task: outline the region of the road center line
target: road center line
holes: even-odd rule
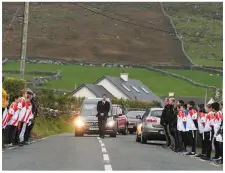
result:
[[[102,146],[102,153],[107,153],[105,146],[104,149]]]
[[[101,147],[105,147],[104,143],[100,143]]]
[[[99,142],[99,143],[103,143],[100,139]]]
[[[100,140],[100,137],[97,137],[98,140]]]
[[[109,158],[108,154],[103,154],[103,160],[105,161],[109,161]]]
[[[104,166],[106,171],[112,171],[112,166],[108,164],[109,165],[106,165]]]

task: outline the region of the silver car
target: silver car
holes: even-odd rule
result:
[[[148,140],[158,140],[163,141],[167,140],[165,138],[164,129],[162,125],[160,123],[160,119],[162,114],[163,108],[151,108],[147,109],[143,116],[140,124],[138,124],[136,134],[136,141],[139,142],[146,144]]]

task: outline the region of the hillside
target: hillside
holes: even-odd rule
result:
[[[28,56],[60,58],[71,59],[79,59],[92,61],[117,62],[124,62],[148,64],[178,64],[189,63],[181,50],[180,42],[175,36],[168,33],[156,31],[149,29],[131,25],[116,21],[100,15],[98,15],[68,3],[30,3],[29,26],[27,54]],[[142,24],[143,25],[173,32],[168,18],[163,14],[159,3],[78,3],[81,5],[102,13],[106,13],[111,16],[125,20]],[[3,56],[12,56],[19,55],[20,51],[20,41],[22,18],[17,17],[14,21],[10,30],[8,28],[18,7],[22,7],[16,15],[21,17],[23,10],[23,3],[3,3]]]
[[[67,3],[30,3],[27,56],[34,57],[45,57],[84,60],[93,61],[130,63],[153,64],[188,64],[189,62],[186,58],[181,49],[181,43],[174,34],[170,34],[174,31],[170,22],[169,18],[164,15],[160,3],[153,2],[145,3],[76,3],[79,5],[94,11],[119,19],[149,27],[162,30],[168,32],[163,32],[128,24],[120,21],[114,20],[109,18],[89,11],[80,7]],[[196,32],[201,27],[201,35],[205,36],[221,37],[222,31],[221,9],[219,3],[196,3],[201,10],[193,10],[193,3],[163,3],[165,10],[172,18],[179,32],[185,35],[185,47],[189,56],[194,59],[194,62],[205,65],[221,65],[220,60],[222,56],[222,42],[217,41],[215,44],[212,40],[196,37]],[[18,56],[20,53],[20,47],[23,7],[22,3],[8,3],[3,3],[3,56]],[[209,15],[219,12],[220,18],[214,20],[211,15]],[[191,22],[185,24],[184,21],[190,18]],[[14,21],[13,18],[14,14],[16,16]],[[194,37],[187,37],[188,34]]]

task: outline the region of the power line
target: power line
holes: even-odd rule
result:
[[[174,32],[172,32],[160,29],[147,26],[131,22],[127,21],[117,18],[111,16],[107,14],[95,11],[89,8],[85,7],[81,5],[79,5],[76,3],[68,2],[73,5],[84,9],[96,14],[109,18],[113,20],[114,20],[128,24],[144,28],[154,30],[160,32],[169,33],[171,36],[171,34],[175,36],[177,34]],[[198,38],[210,38],[216,40],[222,40],[222,38],[209,37],[203,36],[198,36]],[[194,37],[194,35],[185,34],[185,36],[189,36]]]

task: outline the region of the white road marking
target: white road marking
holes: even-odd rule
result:
[[[101,147],[105,147],[104,143],[100,143]]]
[[[98,141],[100,138],[101,137],[97,137]]]
[[[106,148],[102,148],[102,153],[107,153]]]
[[[103,154],[103,160],[105,161],[109,161],[109,158],[108,154]]]
[[[103,143],[100,139],[99,142],[99,143]]]
[[[112,171],[112,166],[109,164],[104,166],[106,171]]]
[[[17,147],[12,147],[8,148],[8,150],[10,150],[15,148]]]

